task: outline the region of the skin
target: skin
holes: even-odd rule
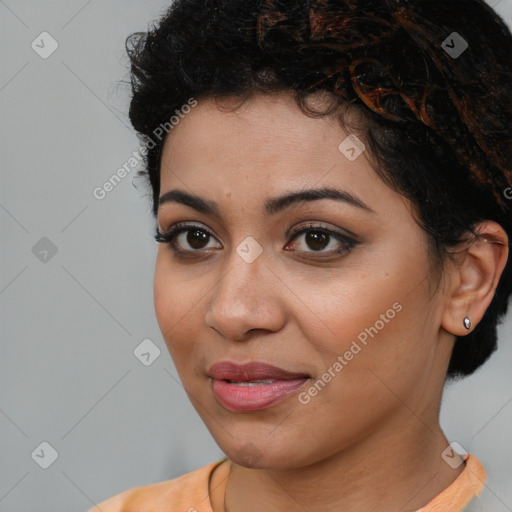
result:
[[[426,233],[416,224],[411,203],[382,182],[370,165],[366,151],[353,162],[343,156],[337,146],[348,136],[333,118],[312,119],[304,115],[285,93],[271,96],[255,95],[234,112],[221,111],[213,100],[205,98],[170,132],[162,155],[161,194],[176,188],[218,203],[221,218],[175,202],[162,204],[158,213],[158,227],[164,232],[177,222],[190,222],[213,234],[202,245],[190,246],[184,233],[178,236],[178,246],[193,256],[187,259],[175,255],[169,244],[159,244],[155,270],[154,295],[156,318],[187,394],[218,445],[233,463],[229,479],[220,481],[214,473],[210,489],[214,512],[334,511],[416,511],[456,480],[465,464],[453,470],[440,456],[449,443],[439,425],[439,410],[448,363],[456,335],[468,334],[461,321],[468,314],[474,327],[482,317],[491,300],[508,255],[508,240],[502,228],[489,220],[480,224],[481,233],[505,245],[478,240],[464,249],[456,262],[447,264],[438,288],[429,262]],[[269,409],[244,413],[225,410],[214,397],[207,369],[222,359],[236,362],[261,361],[312,376],[301,392],[327,372],[363,330],[374,325],[397,302],[403,307],[307,404],[300,403],[297,391]],[[372,211],[330,199],[300,202],[270,216],[263,211],[264,200],[293,190],[328,187],[346,190],[364,202]],[[357,243],[351,248],[330,236],[316,252],[304,234],[289,238],[287,229],[309,222],[343,233],[346,229]],[[250,235],[264,251],[250,264],[235,249]],[[348,248],[343,254],[335,253],[338,247]],[[250,451],[253,461],[243,458]]]

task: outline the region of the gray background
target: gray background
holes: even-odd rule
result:
[[[0,512],[80,512],[119,492],[132,487],[169,479],[214,461],[223,456],[187,399],[160,333],[153,309],[152,282],[156,246],[147,188],[131,185],[138,166],[101,201],[91,193],[127,162],[139,143],[127,121],[128,88],[116,82],[127,78],[127,59],[124,54],[124,38],[131,32],[144,29],[169,4],[169,0],[85,0],[52,1],[0,0],[1,66],[0,70],[1,154],[0,218],[2,234],[0,288],[1,363],[0,402],[1,453],[0,476]],[[501,347],[479,373],[447,388],[442,408],[442,424],[448,437],[479,457],[490,475],[486,492],[493,511],[512,511],[511,427],[512,423],[512,321],[510,315],[500,329]],[[147,367],[134,356],[134,349],[146,338],[161,350],[161,355]],[[60,46],[45,60],[30,45],[35,39],[43,51],[50,49],[50,40],[37,37],[46,30]],[[490,2],[511,24],[512,0]],[[47,441],[59,455],[47,469],[40,467],[52,454],[39,444]]]

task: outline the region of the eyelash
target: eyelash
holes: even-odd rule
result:
[[[336,254],[341,255],[349,251],[358,244],[355,240],[338,232],[317,224],[308,223],[307,225],[301,225],[293,229],[289,234],[292,240],[305,233],[312,232],[317,232],[322,233],[334,238],[339,242],[341,242],[345,245],[341,249],[328,251],[319,250],[317,251],[297,251],[302,253],[325,254],[331,255]],[[194,230],[198,230],[204,232],[210,237],[215,238],[211,232],[203,227],[198,225],[183,223],[177,223],[168,230],[163,232],[156,228],[155,240],[159,243],[168,244],[175,255],[179,257],[185,253],[199,253],[202,249],[194,250],[183,250],[175,248],[175,239],[180,233]]]

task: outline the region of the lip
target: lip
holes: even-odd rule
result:
[[[287,380],[310,377],[306,372],[290,372],[276,366],[261,362],[251,362],[240,364],[228,361],[221,361],[211,366],[207,372],[210,377],[217,380],[231,380],[243,382],[245,381],[269,379],[282,380]]]
[[[254,362],[239,364],[227,361],[221,361],[211,366],[207,373],[212,378],[211,387],[214,395],[220,405],[233,412],[247,412],[260,410],[268,408],[280,402],[303,386],[311,377],[305,373],[290,372],[275,366],[260,362]],[[246,385],[236,383],[253,381],[255,380],[270,380],[274,382]]]

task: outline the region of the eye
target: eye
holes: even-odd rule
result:
[[[222,248],[221,244],[215,245],[209,245],[210,242],[216,240],[210,232],[205,227],[183,223],[179,223],[174,225],[171,229],[163,233],[157,228],[154,238],[159,243],[169,244],[174,253],[183,257],[189,257],[194,258],[199,256],[191,255],[195,252],[199,253],[207,249],[213,249]]]
[[[345,253],[358,244],[355,240],[342,233],[320,225],[310,223],[308,224],[299,226],[293,229],[290,235],[293,236],[292,240],[298,240],[298,242],[292,243],[293,249],[303,253],[308,253],[314,256],[318,254],[329,256],[334,256]],[[288,251],[289,243],[284,249]]]
[[[288,236],[292,237],[291,241],[285,246],[284,250],[288,251],[292,250],[300,253],[309,254],[308,258],[323,258],[327,257],[331,258],[347,252],[358,244],[354,239],[342,233],[318,224],[309,223],[294,228]],[[168,244],[176,256],[184,258],[198,258],[207,253],[209,249],[221,249],[222,245],[218,243],[210,231],[202,226],[184,223],[177,223],[166,232],[162,232],[157,228],[154,238],[159,243]]]

